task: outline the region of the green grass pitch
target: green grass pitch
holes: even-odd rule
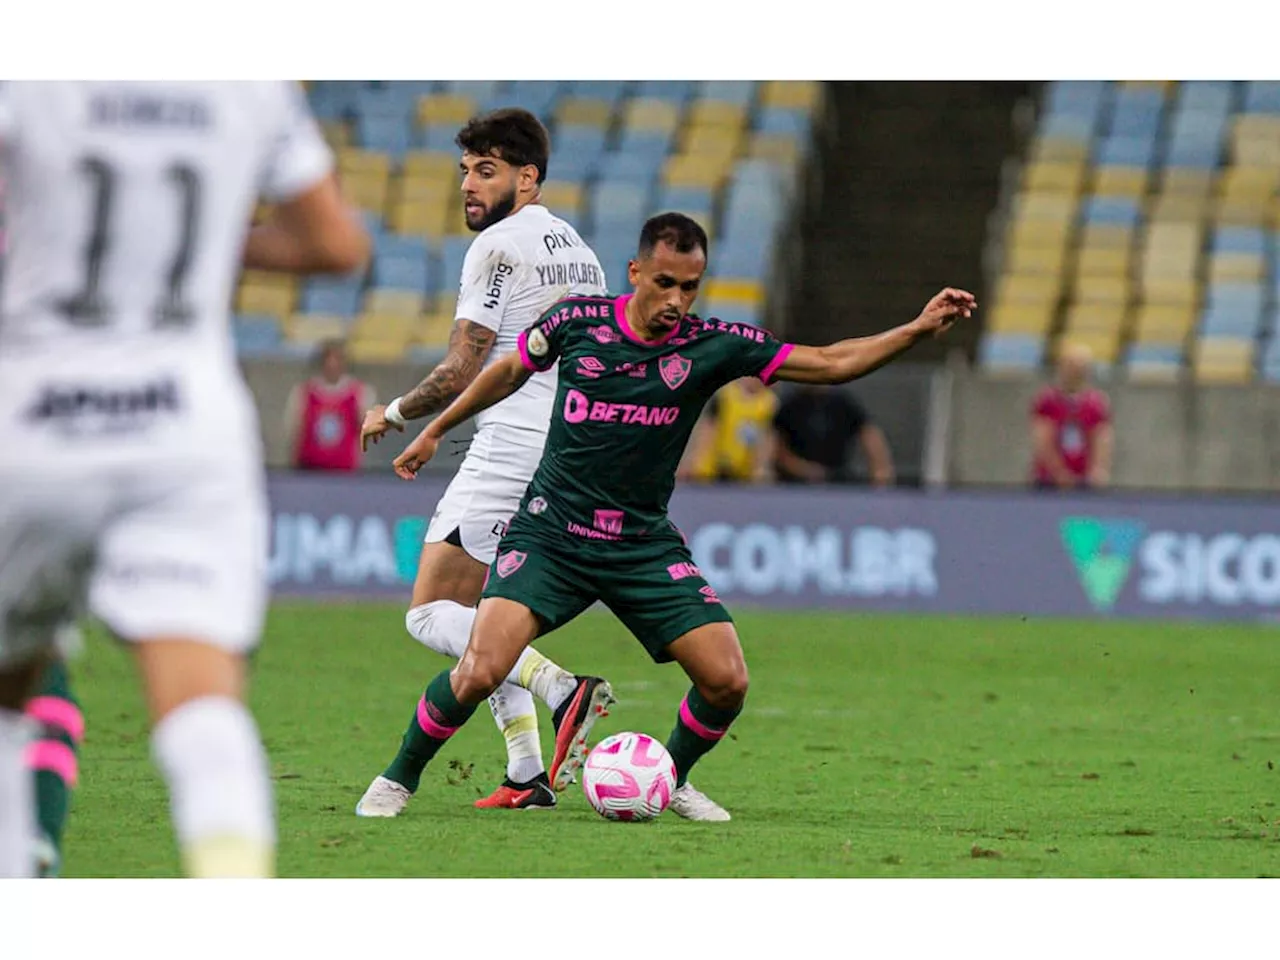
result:
[[[727,738],[694,770],[693,782],[732,811],[730,824],[687,823],[668,813],[649,824],[609,823],[596,816],[574,785],[553,812],[476,811],[470,804],[500,781],[505,757],[499,733],[483,708],[433,763],[405,814],[396,820],[358,820],[352,808],[368,782],[391,758],[424,684],[447,662],[407,638],[398,606],[279,603],[272,610],[263,647],[255,662],[251,698],[272,760],[279,815],[281,875],[300,877],[696,876],[701,877],[1252,877],[1280,874],[1280,636],[1269,627],[737,612],[753,682],[746,711]],[[88,723],[80,779],[65,842],[65,877],[176,876],[178,869],[163,787],[151,765],[139,688],[126,651],[95,633],[73,671]],[[665,739],[687,683],[677,665],[655,666],[613,617],[593,611],[539,644],[568,669],[609,676],[621,701],[594,737],[633,728]],[[542,712],[544,756],[550,758],[550,721]]]

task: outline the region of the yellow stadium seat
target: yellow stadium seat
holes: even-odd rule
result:
[[[1033,141],[1029,151],[1029,158],[1034,162],[1059,162],[1080,163],[1086,159],[1090,147],[1087,141],[1068,138],[1039,137]]]
[[[1202,338],[1195,341],[1192,347],[1192,369],[1197,382],[1204,383],[1240,384],[1252,381],[1254,344],[1251,340],[1231,338]]]
[[[390,182],[388,194],[388,204],[389,208],[401,203],[413,201],[432,201],[452,205],[455,201],[460,205],[460,192],[455,182],[443,183],[437,179],[418,176],[394,177]]]
[[[1068,309],[1065,317],[1064,330],[1072,333],[1121,332],[1124,328],[1128,313],[1124,303],[1084,302],[1073,303]]]
[[[1152,304],[1148,303],[1140,306],[1136,314],[1134,324],[1134,341],[1144,343],[1181,343],[1185,341],[1196,321],[1196,313],[1193,304],[1173,305]]]
[[[1076,276],[1087,277],[1099,277],[1126,278],[1129,274],[1132,263],[1132,247],[1081,247],[1076,260]]]
[[[1072,221],[1075,217],[1077,205],[1075,197],[1071,195],[1042,191],[1025,191],[1018,194],[1014,202],[1012,213],[1015,220],[1039,220]]]
[[[377,313],[366,310],[356,320],[349,333],[350,340],[391,340],[405,343],[411,338],[417,325],[416,314],[386,313]]]
[[[1208,260],[1208,278],[1211,283],[1230,281],[1253,281],[1262,280],[1266,273],[1266,261],[1261,255],[1242,253],[1218,253]]]
[[[608,127],[612,118],[613,110],[609,102],[601,100],[571,97],[561,100],[557,107],[555,117],[557,125],[584,125],[596,127]]]
[[[351,145],[351,131],[346,122],[341,120],[331,120],[321,122],[321,129],[326,142],[334,151]]]
[[[346,338],[347,326],[340,317],[322,315],[294,314],[283,326],[290,341],[306,344],[315,344],[325,340]]]
[[[999,278],[995,300],[997,304],[1015,303],[1032,304],[1054,304],[1059,297],[1061,290],[1061,276],[1018,275],[1006,274]]]
[[[761,92],[761,103],[764,108],[774,107],[790,109],[803,109],[812,113],[820,108],[823,94],[821,83],[817,81],[781,81],[775,80],[764,82]]]
[[[663,183],[675,187],[698,187],[716,190],[725,182],[732,168],[733,160],[728,156],[704,155],[677,155],[668,158],[663,167]]]
[[[993,333],[1007,333],[1046,336],[1053,323],[1054,309],[1052,304],[997,303],[987,317],[984,330]]]
[[[693,126],[685,128],[680,138],[680,152],[684,154],[709,155],[733,157],[738,154],[742,140],[740,131],[724,127]]]
[[[283,320],[292,314],[296,299],[294,291],[290,288],[253,284],[246,284],[240,288],[237,298],[236,311],[243,314],[261,314],[273,316]]]
[[[1150,214],[1151,221],[1197,222],[1205,219],[1212,201],[1212,193],[1206,192],[1198,194],[1159,194],[1156,198]]]
[[[437,311],[428,315],[419,326],[415,337],[415,341],[425,346],[446,347],[454,324],[453,310],[445,312]]]
[[[389,176],[391,165],[390,157],[386,153],[352,148],[342,148],[336,151],[340,178],[344,179],[350,176],[380,176],[384,179]]]
[[[1174,247],[1149,247],[1143,250],[1139,264],[1139,275],[1143,280],[1165,278],[1173,279],[1195,277],[1199,258],[1199,249],[1185,249]]]
[[[1160,181],[1160,193],[1168,195],[1184,195],[1203,196],[1212,192],[1215,181],[1215,171],[1193,168],[1170,167],[1165,169]]]
[[[1146,250],[1181,254],[1198,253],[1203,244],[1204,230],[1200,224],[1175,221],[1155,221],[1150,224],[1143,238],[1143,245]]]
[[[1140,285],[1140,294],[1143,301],[1151,304],[1174,305],[1193,305],[1198,303],[1200,284],[1194,276],[1184,275],[1177,277],[1143,276]]]
[[[1083,161],[1055,161],[1029,164],[1024,168],[1021,186],[1023,190],[1033,192],[1042,191],[1075,194],[1080,192],[1085,177],[1086,167]]]
[[[1280,117],[1265,115],[1243,115],[1237,117],[1231,131],[1231,155],[1235,164],[1251,166],[1264,166],[1280,164]]]
[[[361,209],[382,213],[386,204],[388,192],[388,178],[378,174],[362,175],[345,176],[341,182],[342,192],[349,201]]]
[[[405,154],[402,160],[401,167],[403,176],[442,181],[456,186],[460,178],[459,158],[455,154],[439,151],[414,151]]]
[[[1220,196],[1243,199],[1264,200],[1274,195],[1280,182],[1280,167],[1259,167],[1234,166],[1226,168],[1219,182],[1218,192]]]
[[[472,98],[465,95],[442,93],[424,95],[419,98],[417,106],[417,117],[419,124],[423,126],[440,125],[461,127],[476,113],[476,104]]]
[[[1099,196],[1111,196],[1142,197],[1146,192],[1149,175],[1146,168],[1122,166],[1103,166],[1095,169],[1093,176],[1092,193]]]
[[[1079,239],[1080,246],[1099,247],[1122,247],[1129,246],[1132,242],[1134,232],[1132,228],[1123,225],[1100,223],[1088,223],[1082,227]]]
[[[562,181],[547,181],[542,186],[541,191],[543,204],[552,212],[565,219],[575,221],[580,218],[583,204],[583,190],[581,184]]]
[[[1077,276],[1073,285],[1072,299],[1080,303],[1097,304],[1123,304],[1129,300],[1129,282],[1126,276]]]
[[[392,206],[388,218],[388,224],[393,232],[404,235],[421,236],[438,239],[448,234],[453,221],[462,219],[460,215],[455,217],[452,204],[444,198],[420,200],[406,200]]]
[[[1269,198],[1260,199],[1224,196],[1219,198],[1213,210],[1212,219],[1214,223],[1219,225],[1260,227],[1269,225],[1271,221],[1272,205]]]
[[[755,306],[763,303],[765,297],[763,285],[756,279],[714,278],[708,283],[703,294],[707,301],[717,301],[743,305]]]
[[[784,134],[753,133],[748,142],[747,153],[750,157],[775,161],[791,165],[798,164],[801,154],[801,147],[797,140]]]
[[[457,299],[457,290],[451,292],[439,294],[436,299],[429,313],[436,314],[447,314],[451,326],[456,315]]]
[[[347,342],[346,351],[352,362],[366,364],[395,363],[404,359],[410,341],[376,339],[372,340],[355,339]]]
[[[1004,266],[1006,272],[1018,274],[1045,274],[1057,276],[1062,272],[1067,259],[1068,247],[1064,244],[1040,245],[1028,243],[1013,244],[1007,250]]]
[[[623,111],[623,126],[629,129],[667,133],[673,132],[679,123],[680,109],[676,104],[666,100],[646,98],[635,98],[627,101]]]
[[[1059,220],[1022,218],[1011,220],[1006,237],[1009,246],[1065,247],[1067,243],[1074,225],[1070,219]]]
[[[366,314],[413,318],[418,316],[423,312],[425,295],[411,291],[373,288],[365,295],[363,307]]]
[[[300,281],[296,275],[268,271],[250,270],[243,270],[239,278],[241,286],[269,287],[296,291]]]
[[[691,105],[686,122],[691,126],[706,127],[738,132],[745,126],[747,113],[745,105],[713,100],[698,100]]]

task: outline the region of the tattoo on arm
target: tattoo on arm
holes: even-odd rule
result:
[[[496,339],[496,331],[462,318],[455,324],[450,335],[447,355],[417,387],[403,395],[400,402],[400,412],[408,419],[417,419],[440,411],[468,386],[480,371]]]

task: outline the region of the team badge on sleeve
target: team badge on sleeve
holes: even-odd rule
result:
[[[528,352],[532,357],[542,358],[547,355],[549,348],[549,344],[545,336],[540,329],[535,328],[529,332],[526,343]]]

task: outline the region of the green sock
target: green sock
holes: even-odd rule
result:
[[[27,715],[41,725],[39,737],[28,749],[28,766],[34,773],[38,824],[60,858],[62,837],[69,812],[72,792],[78,776],[78,748],[83,736],[83,717],[71,689],[66,664],[59,660],[50,664],[41,678],[41,684],[26,708]]]
[[[452,691],[449,672],[445,670],[435,677],[427,687],[406,730],[397,756],[383,773],[385,777],[404,786],[411,792],[416,792],[425,767],[443,745],[474,712],[477,706],[458,703]]]
[[[725,709],[714,707],[705,700],[695,687],[691,687],[680,706],[676,724],[666,744],[666,748],[674,761],[677,772],[677,786],[682,786],[686,782],[690,770],[697,761],[714,747],[725,734],[729,726],[742,710],[741,704],[737,708]]]

